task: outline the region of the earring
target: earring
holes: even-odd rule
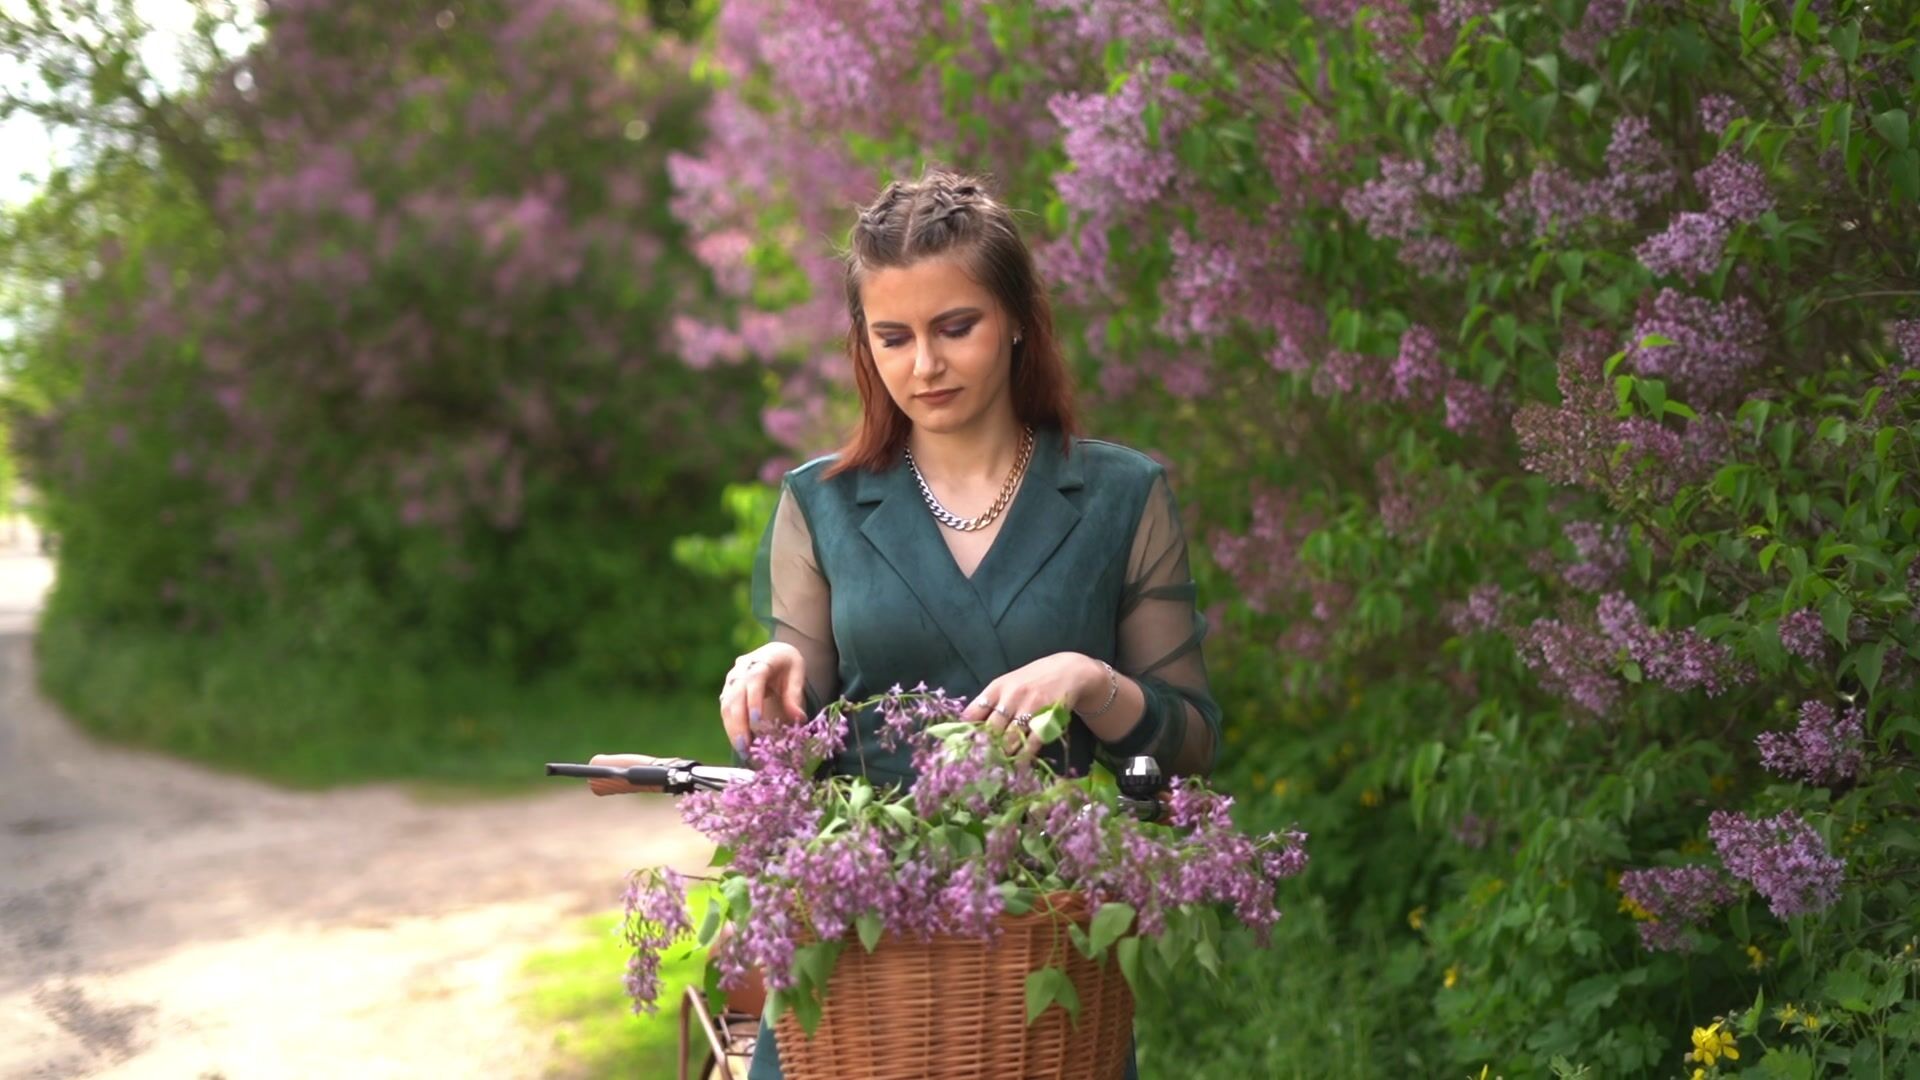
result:
[[[1012,337],[1012,344],[1017,345],[1021,342],[1021,335],[1017,334]]]

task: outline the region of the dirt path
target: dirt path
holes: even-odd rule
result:
[[[511,998],[519,962],[575,916],[615,906],[626,869],[641,865],[703,866],[709,850],[662,799],[595,799],[572,786],[533,797],[451,805],[416,803],[400,788],[377,786],[319,794],[291,793],[162,757],[101,745],[75,730],[34,692],[31,623],[52,573],[46,561],[17,548],[0,548],[0,1077],[56,1079],[85,1076],[211,1080],[541,1076],[546,1062],[545,1038],[519,1026]],[[620,956],[610,942],[608,978],[621,975]]]

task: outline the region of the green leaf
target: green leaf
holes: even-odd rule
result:
[[[1597,82],[1591,82],[1583,85],[1568,95],[1581,107],[1583,113],[1589,116],[1593,113],[1602,89],[1601,84]]]
[[[1072,982],[1061,968],[1047,967],[1029,973],[1025,982],[1027,1020],[1030,1025],[1051,1005],[1057,1003],[1067,1010],[1070,1015],[1077,1018],[1080,1006],[1077,992]]]
[[[1760,551],[1758,561],[1763,572],[1769,572],[1771,564],[1783,545],[1777,541],[1768,544]]]
[[[722,904],[717,898],[710,898],[707,909],[696,938],[698,945],[703,948],[709,946],[716,936],[723,919]]]
[[[1140,983],[1141,970],[1140,939],[1136,936],[1121,938],[1115,945],[1115,954],[1123,974],[1133,992],[1137,995],[1144,989]]]
[[[1124,935],[1131,925],[1136,914],[1132,906],[1117,902],[1110,902],[1102,905],[1091,922],[1091,939],[1095,953],[1103,952]]]
[[[849,816],[856,816],[872,801],[873,789],[870,783],[863,778],[856,778],[852,784],[848,799],[848,810]]]
[[[1069,923],[1067,928],[1070,941],[1077,951],[1086,958],[1091,959],[1095,958],[1095,952],[1089,935],[1076,923]]]
[[[1820,611],[1824,627],[1830,636],[1841,645],[1845,645],[1849,639],[1849,623],[1853,610],[1852,605],[1842,593],[1834,592],[1822,605]]]
[[[1887,142],[1897,150],[1902,151],[1908,150],[1910,119],[1904,108],[1893,108],[1874,115],[1872,119],[1872,126]]]
[[[856,918],[855,923],[859,938],[866,951],[871,953],[879,943],[884,929],[882,919],[878,913],[869,911],[862,914]]]
[[[1874,690],[1882,671],[1884,655],[1889,644],[1885,641],[1876,641],[1861,648],[1856,655],[1855,668],[1865,689],[1870,693]]]
[[[1527,59],[1527,64],[1538,71],[1547,85],[1554,88],[1558,88],[1558,56],[1552,52]]]

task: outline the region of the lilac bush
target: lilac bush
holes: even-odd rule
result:
[[[681,800],[683,819],[715,841],[725,854],[716,879],[720,897],[697,938],[709,944],[723,921],[738,929],[710,957],[722,987],[733,987],[752,968],[762,972],[778,1010],[794,1007],[810,1029],[816,1021],[839,941],[855,935],[871,951],[889,933],[904,943],[944,935],[992,940],[1002,914],[1026,914],[1056,892],[1079,892],[1093,913],[1091,937],[1076,931],[1073,938],[1091,958],[1113,951],[1136,990],[1163,983],[1188,958],[1213,971],[1221,959],[1214,942],[1223,912],[1265,947],[1280,916],[1274,887],[1306,868],[1305,833],[1291,829],[1254,838],[1236,829],[1229,812],[1233,800],[1183,776],[1174,783],[1166,825],[1147,823],[1115,808],[1090,780],[1059,780],[1043,762],[1017,763],[977,725],[957,721],[966,702],[922,686],[857,703],[837,702],[807,722],[762,734],[749,753],[754,778],[718,791],[693,793]],[[692,933],[681,879],[665,870],[637,872],[627,896],[627,940],[635,949],[627,982],[637,1011],[653,1009],[660,952]],[[910,788],[877,788],[861,777],[812,778],[823,760],[846,743],[850,713],[872,709],[882,720],[882,740],[911,748],[920,774]],[[1046,736],[1063,732],[1066,714],[1056,708],[1040,715],[1034,729]],[[1173,952],[1140,949],[1142,938],[1166,939]]]
[[[1012,204],[1026,206],[1104,433],[1163,454],[1180,483],[1217,665],[1233,706],[1223,761],[1250,814],[1315,814],[1317,854],[1336,849],[1344,933],[1391,953],[1360,977],[1370,988],[1430,981],[1393,999],[1394,1037],[1374,1040],[1372,1071],[1540,1073],[1560,1054],[1610,1075],[1636,1075],[1688,1040],[1680,1005],[1746,994],[1756,952],[1781,958],[1758,973],[1771,989],[1814,982],[1863,935],[1911,930],[1913,761],[1920,513],[1911,479],[1920,289],[1904,239],[1920,227],[1920,146],[1910,13],[1876,3],[1483,3],[1136,5],[1097,0],[894,5],[924,33],[867,109],[805,109],[811,74],[741,43],[793,12],[862,34],[868,5],[727,0],[716,58],[733,101],[754,97],[753,129],[833,164],[765,185],[726,133],[698,157],[705,178],[735,176],[728,229],[771,220],[805,238],[837,235],[843,207],[925,160],[990,172]],[[819,325],[767,354],[793,414],[829,420],[845,407],[830,259],[811,240],[782,246],[745,305],[704,315],[730,332],[771,311]],[[1786,921],[1747,903],[1771,895],[1712,844],[1711,814],[1794,814],[1834,839]],[[1192,1005],[1150,1029],[1174,1054],[1228,1046],[1241,1073],[1283,1072],[1308,1047],[1254,1047],[1226,1006]],[[1634,878],[1647,919],[1627,918],[1606,879],[1679,863],[1704,866],[1695,879]],[[828,447],[831,429],[786,423],[780,433],[795,458]],[[1247,1007],[1308,1022],[1321,1014],[1276,992]],[[1809,699],[1860,712],[1795,724],[1785,711]],[[1649,953],[1684,943],[1700,950],[1683,969]],[[1472,820],[1471,845],[1433,833]]]

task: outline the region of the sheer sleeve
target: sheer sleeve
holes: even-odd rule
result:
[[[819,567],[811,533],[804,512],[788,484],[782,483],[779,500],[757,548],[751,587],[752,612],[770,634],[770,640],[794,644],[804,659],[806,705],[809,716],[815,715],[838,695],[838,658],[832,630],[829,584]]]
[[[1138,724],[1124,737],[1099,748],[1109,766],[1135,755],[1148,754],[1157,759],[1165,775],[1208,775],[1215,764],[1222,712],[1210,692],[1201,645],[1208,625],[1199,608],[1177,504],[1163,472],[1156,475],[1133,540],[1119,612],[1117,670],[1140,683],[1146,707]]]

